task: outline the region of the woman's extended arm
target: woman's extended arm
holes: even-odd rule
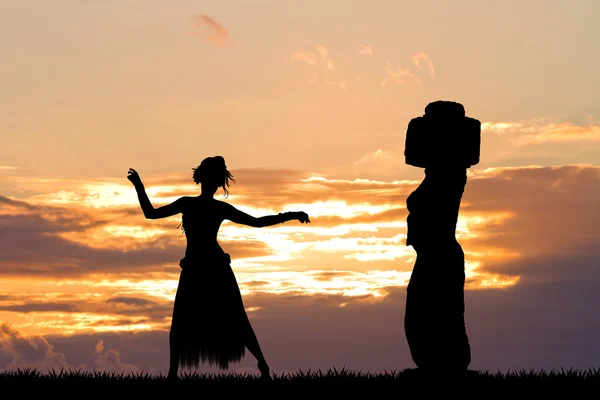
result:
[[[133,184],[136,190],[138,196],[139,202],[145,217],[148,219],[157,219],[169,217],[184,211],[182,209],[183,198],[179,198],[172,203],[158,208],[154,208],[149,199],[145,190],[145,188],[138,174],[134,169],[129,169],[128,178]]]
[[[225,202],[226,206],[225,218],[235,223],[261,228],[274,225],[296,219],[303,223],[310,223],[308,215],[303,212],[288,212],[265,216],[257,218],[237,209],[233,206]]]

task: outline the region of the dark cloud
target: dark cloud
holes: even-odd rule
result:
[[[13,215],[0,214],[0,236],[7,239],[0,241],[0,274],[12,276],[19,275],[85,276],[90,273],[130,272],[141,269],[147,270],[162,270],[164,265],[172,265],[171,273],[179,271],[178,262],[184,256],[185,238],[174,228],[173,234],[150,238],[135,247],[126,251],[120,248],[94,248],[92,244],[71,241],[60,235],[66,232],[83,232],[107,223],[108,220],[94,221],[92,217],[84,213],[71,211],[65,207],[56,209],[53,213],[47,214],[44,207],[27,205],[28,214]],[[235,258],[267,255],[271,253],[263,242],[249,240],[242,242],[231,242],[223,241],[222,246]]]
[[[600,214],[595,211],[596,204],[600,197],[600,168],[566,166],[557,168],[541,168],[500,170],[489,177],[469,181],[465,196],[464,214],[508,211],[512,216],[501,223],[480,227],[478,237],[464,241],[466,248],[483,252],[498,249],[508,250],[519,255],[516,260],[506,262],[501,259],[486,260],[482,266],[483,270],[535,278],[539,279],[543,276],[547,279],[561,280],[580,275],[590,277],[594,270],[593,265],[599,254],[595,244],[599,240],[597,227],[600,223]]]
[[[0,311],[9,311],[23,313],[29,313],[33,312],[37,313],[44,312],[72,312],[77,311],[77,307],[71,304],[50,302],[45,303],[41,302],[28,302],[28,303],[13,305],[0,305]]]
[[[4,205],[5,206],[9,206],[28,209],[30,210],[35,209],[35,206],[31,205],[28,203],[24,201],[17,200],[8,198],[4,196],[0,195],[0,204]]]
[[[23,274],[32,275],[42,275],[51,274],[55,277],[79,275],[84,275],[91,272],[123,270],[133,270],[150,266],[171,263],[176,265],[181,257],[181,252],[177,252],[178,248],[160,248],[169,242],[169,238],[163,239],[148,240],[146,248],[124,252],[118,249],[100,249],[73,242],[56,235],[51,235],[38,230],[39,225],[35,220],[28,219],[12,222],[21,224],[21,229],[14,229],[3,224],[0,228],[2,235],[10,238],[0,243],[0,250],[2,254],[0,262],[0,271],[11,276]],[[6,222],[6,217],[0,216],[1,222]]]
[[[167,318],[171,317],[172,311],[172,302],[162,298],[158,301],[141,298],[120,296],[111,298],[105,301],[101,298],[95,303],[88,302],[87,311],[103,315],[120,316],[118,325],[131,325],[130,321],[135,321],[134,324],[151,323],[149,322],[162,323]]]
[[[67,357],[63,351],[56,351],[51,339],[41,336],[24,337],[16,330],[7,324],[1,324],[0,329],[0,371],[28,368],[34,368],[46,373],[51,370],[78,370],[87,371],[91,370],[102,371],[113,371],[119,373],[139,372],[140,368],[136,365],[123,362],[119,351],[112,349],[105,349],[102,339],[95,344],[87,343],[87,348],[80,353],[86,355],[80,358],[85,361],[77,364],[68,362]],[[150,367],[146,371],[155,372],[154,368]],[[88,369],[88,365],[96,366]]]
[[[339,277],[351,276],[352,274],[348,272],[347,272],[326,271],[328,272],[320,272],[312,274],[313,278],[319,281],[330,281],[334,278]]]
[[[127,374],[140,372],[140,368],[133,364],[129,364],[122,362],[120,352],[113,349],[105,350],[103,340],[101,340],[96,343],[95,350],[98,355],[95,361],[96,369],[97,371],[122,373]]]
[[[120,296],[111,298],[106,301],[108,303],[117,303],[122,304],[139,307],[154,305],[157,303],[154,301],[142,298],[132,297]]]
[[[35,336],[28,338],[22,336],[14,329],[9,325],[5,323],[0,325],[0,364],[0,369],[31,368],[37,368],[40,370],[47,371],[53,368],[73,368],[68,362],[64,353],[55,351],[53,347],[46,338],[39,336]]]
[[[102,319],[96,320],[91,322],[90,325],[94,327],[104,327],[108,326],[111,327],[128,326],[140,324],[145,324],[151,321],[149,318],[143,317],[141,318],[120,318],[116,320],[112,319]]]
[[[582,243],[569,251],[553,252],[549,250],[547,255],[542,256],[538,255],[529,256],[525,254],[519,259],[512,262],[497,262],[484,266],[482,270],[494,273],[499,273],[521,277],[521,281],[529,283],[553,281],[555,282],[584,281],[596,281],[600,282],[600,250],[597,245],[597,241],[590,241],[587,243]]]
[[[166,319],[171,317],[173,309],[171,305],[163,305],[142,310],[119,310],[118,314],[126,316],[139,316],[143,319],[147,321],[159,323],[164,322]]]
[[[21,314],[12,321],[24,321],[33,319],[34,323],[42,325],[46,322],[51,322],[54,327],[53,319],[60,322],[60,326],[65,330],[95,329],[99,327],[121,327],[127,329],[134,327],[138,329],[143,325],[147,327],[164,327],[171,317],[173,304],[172,300],[165,300],[161,303],[151,302],[143,306],[134,304],[128,304],[109,302],[104,298],[100,297],[93,301],[78,301],[76,306],[63,303],[51,303],[47,305],[28,302],[29,295],[25,294],[21,296],[21,304],[0,305],[0,311],[5,312],[4,315],[11,315],[7,313]],[[34,314],[28,318],[26,314]]]
[[[271,282],[265,281],[247,281],[249,282],[244,282],[244,285],[251,288],[255,288],[265,286],[269,284]]]

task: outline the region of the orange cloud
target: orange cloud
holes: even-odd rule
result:
[[[192,17],[193,27],[193,33],[195,36],[199,36],[211,43],[218,46],[224,47],[228,45],[230,37],[229,32],[225,29],[221,23],[206,15],[197,15]]]
[[[431,78],[435,78],[435,69],[433,64],[431,60],[427,54],[422,52],[420,53],[413,54],[412,59],[414,65],[421,69],[424,66],[421,64],[426,64],[429,70],[430,76]]]
[[[374,53],[371,46],[361,45],[361,47],[359,53],[362,55],[374,55]]]
[[[407,68],[402,68],[401,66],[386,62],[384,68],[385,76],[381,83],[381,86],[385,86],[389,82],[397,84],[405,84],[409,82],[421,83],[420,78],[414,74]]]
[[[419,76],[412,72],[410,67],[405,67],[389,62],[385,62],[384,68],[385,76],[381,83],[381,86],[385,86],[388,82],[392,82],[396,84],[401,84],[403,85],[412,82],[420,84],[421,80]],[[435,69],[431,60],[427,54],[422,52],[420,53],[413,54],[412,61],[417,68],[422,69],[424,63],[428,67],[431,78],[435,78]]]
[[[327,48],[321,44],[317,44],[314,51],[297,50],[292,53],[290,57],[290,61],[306,67],[319,69],[311,74],[310,82],[315,83],[321,81],[328,86],[336,87],[342,90],[347,90],[346,80],[331,80],[329,77],[329,73],[336,71],[336,67],[333,61],[329,56],[329,52]]]
[[[506,122],[486,122],[482,124],[482,131],[492,133],[509,137],[514,146],[523,146],[540,144],[545,143],[588,142],[595,142],[600,141],[600,125],[592,121],[586,125],[578,125],[568,122],[552,122],[543,119],[510,123]]]

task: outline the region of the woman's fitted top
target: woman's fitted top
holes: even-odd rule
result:
[[[182,216],[182,225],[187,241],[185,256],[180,263],[181,268],[188,265],[212,264],[216,262],[221,262],[229,257],[220,246],[217,240],[217,237],[220,226],[226,217],[226,203],[210,198],[204,199],[200,197],[195,197],[187,199]]]

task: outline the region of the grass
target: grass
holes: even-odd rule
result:
[[[122,390],[133,391],[138,395],[150,393],[156,395],[162,390],[187,392],[192,389],[198,395],[209,392],[222,394],[236,392],[265,394],[265,390],[281,394],[319,393],[333,391],[336,395],[347,394],[356,394],[361,391],[373,394],[382,394],[392,392],[401,393],[418,385],[421,391],[452,387],[461,388],[461,393],[470,388],[478,388],[482,385],[489,385],[499,388],[511,388],[526,385],[544,388],[569,385],[586,386],[600,384],[600,369],[535,371],[531,370],[510,371],[506,373],[479,371],[468,376],[441,375],[437,376],[417,376],[409,371],[379,373],[379,374],[334,368],[325,372],[319,371],[300,371],[296,373],[274,374],[273,381],[265,382],[259,379],[257,375],[228,373],[212,374],[182,373],[178,382],[168,382],[163,375],[152,375],[144,373],[132,374],[64,370],[45,373],[32,369],[25,369],[0,373],[0,387],[3,391],[12,390],[22,395],[33,392],[48,394],[54,393],[63,394],[68,390],[82,388],[87,395],[106,390],[116,395],[123,394]]]

